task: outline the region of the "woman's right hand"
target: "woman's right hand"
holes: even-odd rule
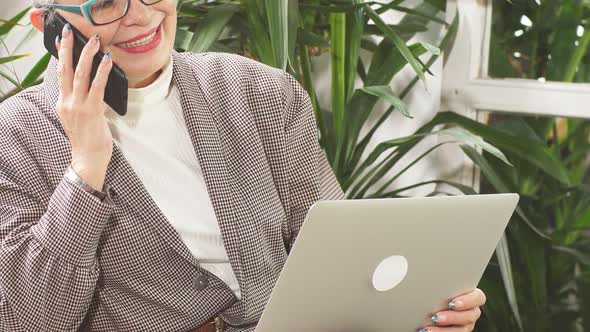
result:
[[[68,24],[63,28],[61,40],[55,39],[59,57],[57,73],[60,93],[56,108],[62,125],[71,145],[72,153],[71,166],[77,174],[96,190],[102,190],[108,164],[112,156],[113,138],[104,113],[103,101],[105,88],[112,65],[112,61],[109,53],[104,56],[93,81],[89,82],[93,58],[101,46],[97,35],[90,37],[82,52],[75,71],[73,67],[73,51],[74,37],[73,32]]]

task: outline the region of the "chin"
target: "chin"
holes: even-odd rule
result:
[[[126,55],[116,58],[116,55],[113,56],[114,61],[126,74],[129,81],[137,82],[142,81],[161,70],[170,60],[171,53],[171,49],[170,50],[158,52],[157,55],[138,55],[130,56]]]

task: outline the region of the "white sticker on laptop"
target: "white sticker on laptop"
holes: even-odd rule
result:
[[[391,290],[392,289],[402,282],[406,275],[408,270],[408,262],[406,258],[402,256],[395,255],[386,258],[378,265],[373,274],[372,282],[375,289],[382,292]]]

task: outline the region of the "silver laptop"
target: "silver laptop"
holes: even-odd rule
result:
[[[414,332],[436,311],[447,307],[449,299],[475,289],[520,198],[517,194],[495,194],[490,195],[452,196],[417,198],[320,201],[312,206],[257,327],[255,332],[299,332],[303,331],[340,332]]]

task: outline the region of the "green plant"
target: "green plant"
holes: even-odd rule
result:
[[[208,3],[185,0],[178,3],[179,20],[176,48],[192,51],[215,50],[244,54],[269,65],[285,69],[301,81],[310,95],[320,133],[320,143],[324,149],[340,183],[350,198],[377,197],[392,196],[384,191],[396,179],[429,153],[446,143],[436,145],[380,187],[375,186],[412,148],[428,135],[450,135],[459,143],[477,145],[503,159],[499,151],[468,131],[460,128],[434,130],[384,142],[372,151],[365,151],[374,134],[384,121],[396,111],[411,118],[403,99],[410,90],[429,73],[429,67],[440,57],[440,50],[449,48],[456,33],[458,18],[449,24],[437,16],[445,10],[446,0],[425,0],[412,8],[404,6],[404,0],[397,0],[386,4],[353,0],[294,0],[282,1],[266,0],[216,1]],[[328,51],[331,57],[332,73],[331,88],[332,110],[320,109],[312,78],[311,57]],[[426,31],[432,22],[446,27],[448,32],[437,47],[421,42],[406,45],[417,32]],[[408,64],[417,74],[398,95],[389,86],[390,82]],[[392,105],[362,138],[361,130],[380,98]],[[399,24],[386,24],[380,16],[390,10],[402,12],[406,14]],[[371,53],[371,62],[365,65],[359,57],[361,48]],[[385,37],[378,45],[371,40],[371,34]],[[354,81],[357,76],[361,78],[363,86],[355,89]],[[425,54],[431,56],[424,64],[419,58]],[[460,184],[447,181],[438,181],[462,188]],[[416,184],[425,186],[433,182]],[[369,24],[369,18],[376,24]]]
[[[28,26],[28,31],[12,51],[9,49],[4,41],[4,39],[12,30],[15,26],[20,25],[19,23],[24,16],[29,12],[30,7],[27,7],[9,20],[0,19],[0,41],[5,50],[8,55],[4,57],[0,57],[0,64],[3,68],[10,69],[8,65],[22,58],[32,56],[29,54],[15,54],[25,42],[29,40],[36,32],[32,26]],[[0,69],[0,76],[15,86],[11,91],[0,96],[0,102],[14,94],[19,92],[28,87],[37,84],[41,82],[40,76],[45,71],[50,59],[50,54],[46,52],[31,69],[22,81],[20,81],[15,72],[7,73],[6,70]]]
[[[590,120],[534,117],[495,114],[489,117],[489,126],[513,137],[512,141],[529,146],[533,150],[541,150],[551,156],[550,164],[535,163],[526,159],[526,155],[504,150],[515,168],[508,168],[487,155],[477,156],[471,151],[483,174],[482,192],[518,192],[521,196],[518,213],[514,215],[506,233],[513,278],[501,280],[500,275],[507,266],[499,266],[497,261],[492,261],[482,279],[481,286],[489,296],[480,327],[486,331],[588,331],[590,327],[590,294],[589,290],[590,260],[590,181],[589,176]],[[500,1],[494,1],[494,18],[489,71],[492,76],[501,77],[544,78],[552,81],[581,82],[588,80],[588,42],[590,38],[587,21],[589,3],[585,1],[515,1],[513,6]],[[515,301],[517,306],[506,306],[509,294]],[[514,293],[504,291],[507,282],[513,285]]]
[[[590,323],[587,315],[583,320],[588,291],[587,275],[590,270],[590,176],[588,158],[590,121],[578,121],[567,135],[559,135],[558,119],[495,115],[493,127],[511,136],[513,140],[545,152],[551,156],[552,167],[542,167],[512,151],[504,151],[515,166],[509,168],[486,155],[474,157],[485,178],[481,192],[518,192],[521,196],[518,213],[514,215],[506,233],[511,255],[513,280],[523,331],[586,331]],[[498,276],[501,272],[497,264],[493,261],[488,267],[481,284],[488,294],[485,325],[489,331],[509,331],[518,330],[518,323],[514,312],[505,305],[507,299]],[[466,151],[474,156],[476,152]]]

